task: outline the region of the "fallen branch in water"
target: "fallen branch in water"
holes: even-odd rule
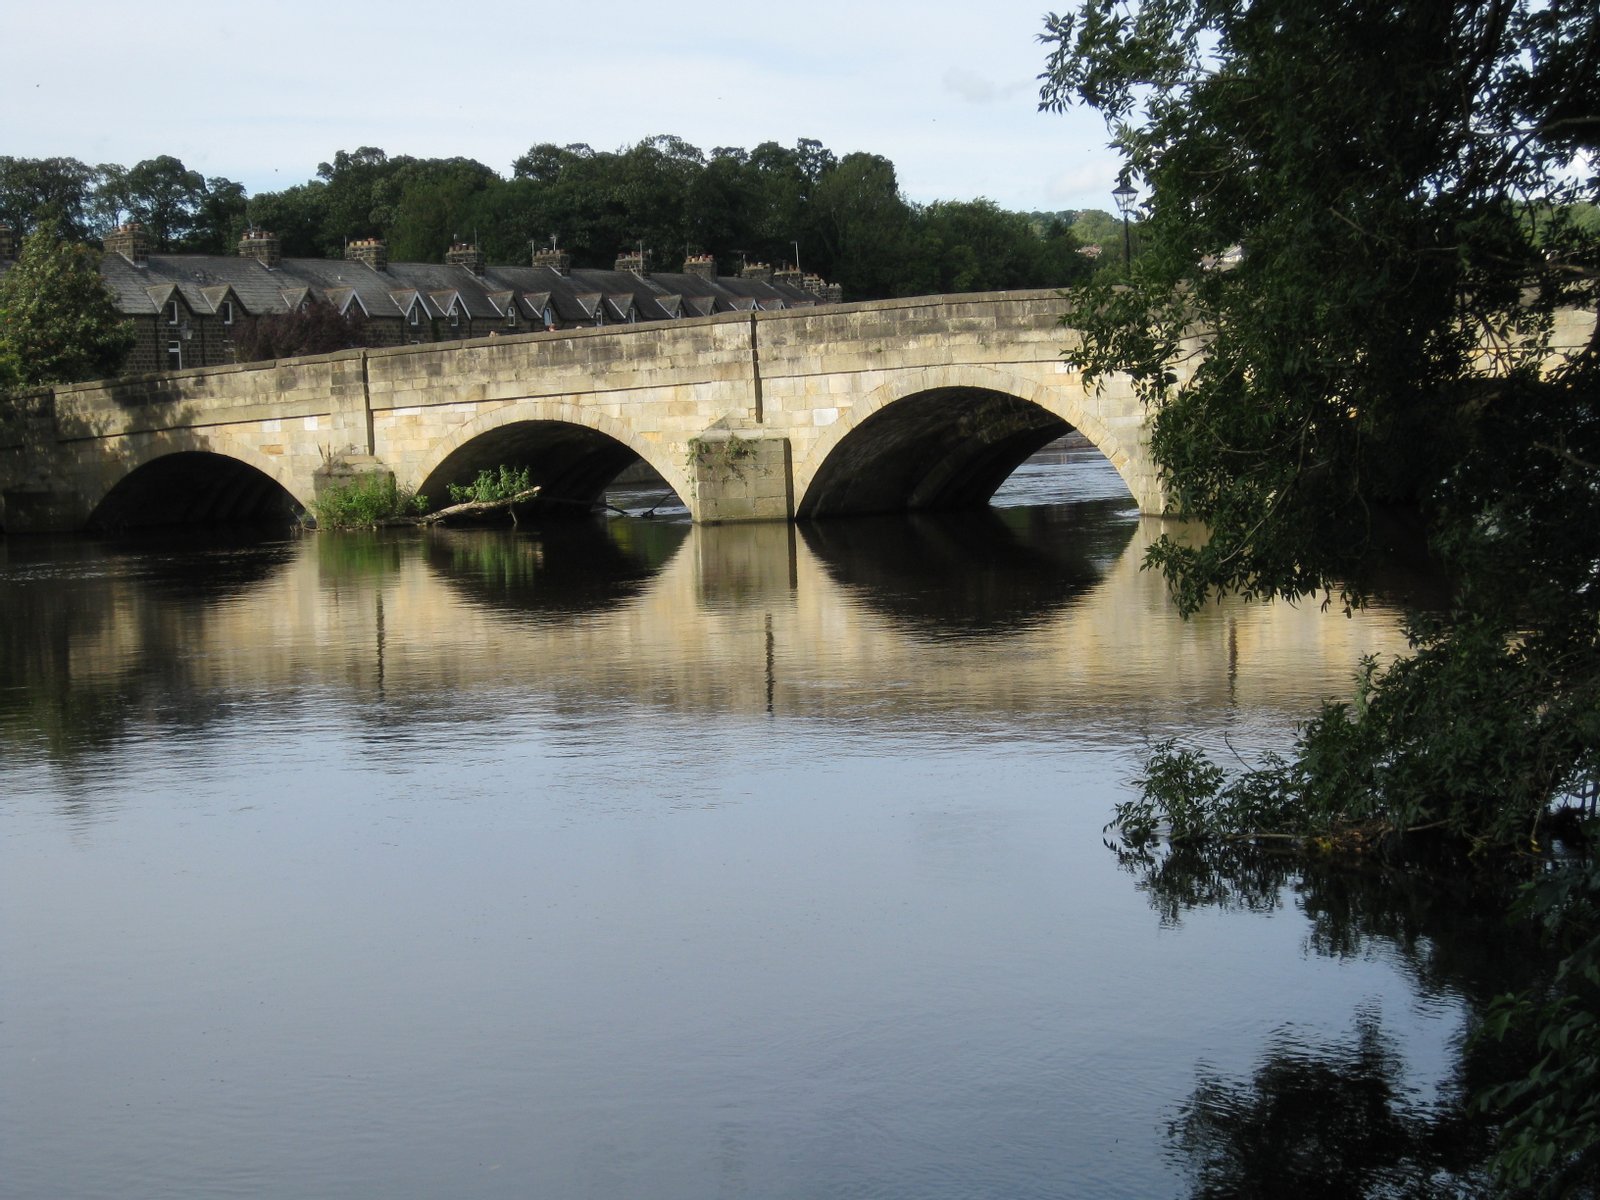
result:
[[[541,492],[541,487],[536,485],[507,498],[485,501],[469,501],[448,506],[420,517],[394,520],[391,524],[424,526],[446,522],[458,518],[483,515],[494,512],[511,509],[516,505],[529,501]],[[515,513],[511,512],[512,518],[515,523]]]

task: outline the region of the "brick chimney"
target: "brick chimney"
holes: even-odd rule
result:
[[[826,301],[830,303],[842,303],[843,299],[843,292],[842,285],[837,283],[833,283],[826,286]]]
[[[714,280],[717,274],[715,258],[708,254],[690,256],[684,261],[683,272],[707,280]]]
[[[106,236],[103,243],[105,252],[119,254],[138,267],[146,264],[151,248],[151,239],[139,222],[127,222]]]
[[[773,277],[773,269],[766,263],[747,263],[741,269],[740,278],[751,280],[766,284],[771,284]]]
[[[16,258],[16,244],[14,232],[8,225],[0,224],[0,260],[10,260]]]
[[[773,272],[771,283],[785,285],[798,289],[803,289],[803,273],[793,265],[787,265]]]
[[[247,229],[238,243],[238,253],[240,257],[253,258],[269,269],[277,267],[281,262],[281,241],[277,234],[261,229]]]
[[[630,272],[641,277],[648,277],[647,259],[638,251],[628,251],[619,254],[615,260],[614,270],[620,272]]]
[[[534,252],[532,266],[537,267],[546,267],[554,270],[559,274],[565,276],[570,273],[571,265],[571,255],[566,251],[555,249],[539,249]]]
[[[485,267],[485,255],[475,244],[456,242],[451,245],[445,257],[446,265],[465,267],[475,275],[482,275]]]
[[[803,285],[807,292],[821,299],[826,299],[827,285],[821,277],[807,272],[804,278]]]
[[[366,238],[347,243],[345,250],[345,260],[350,261],[361,261],[377,271],[385,271],[388,264],[386,242],[377,238]]]

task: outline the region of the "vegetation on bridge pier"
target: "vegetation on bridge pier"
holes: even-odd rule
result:
[[[509,515],[515,523],[517,508],[537,500],[542,488],[531,483],[529,469],[501,465],[497,471],[482,470],[470,485],[448,485],[452,504],[430,512],[427,498],[397,484],[392,474],[378,471],[326,489],[317,498],[313,511],[316,527],[331,530],[366,529],[484,521]]]

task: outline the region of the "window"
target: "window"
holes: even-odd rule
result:
[[[167,323],[170,325],[177,325],[180,319],[179,304],[177,300],[171,300],[167,308]]]
[[[167,343],[167,370],[182,370],[182,346],[180,341],[172,340]]]
[[[409,311],[409,323],[413,326],[418,326],[420,323],[419,310],[417,304],[414,302]]]
[[[454,327],[459,325],[459,315],[456,307],[453,304],[448,311],[449,324]]]
[[[223,325],[231,325],[234,321],[234,314],[233,303],[230,299],[222,302],[220,311]]]
[[[512,327],[516,326],[517,316],[515,302],[508,302],[506,313],[506,322],[507,326]]]

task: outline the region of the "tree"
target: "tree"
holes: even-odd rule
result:
[[[1594,199],[1597,181],[1568,169],[1600,140],[1600,32],[1591,9],[1526,3],[1326,6],[1303,0],[1164,0],[1132,9],[1096,0],[1072,17],[1050,17],[1043,106],[1089,103],[1106,113],[1131,173],[1151,188],[1145,250],[1126,289],[1109,280],[1080,294],[1068,317],[1085,335],[1077,357],[1092,374],[1127,370],[1153,409],[1153,447],[1173,506],[1207,525],[1205,541],[1162,539],[1151,553],[1187,610],[1218,592],[1363,601],[1368,570],[1396,515],[1422,529],[1459,581],[1451,611],[1413,622],[1416,654],[1368,677],[1360,711],[1335,707],[1307,729],[1300,756],[1266,789],[1324,827],[1408,828],[1436,824],[1480,844],[1526,845],[1554,800],[1600,777],[1600,587],[1600,344],[1593,338],[1551,359],[1552,326],[1562,306],[1593,308],[1600,261],[1596,239],[1568,219],[1573,202]],[[1232,270],[1205,265],[1238,245],[1245,256]]]
[[[489,167],[471,159],[438,159],[406,160],[401,167],[374,188],[375,212],[387,234],[391,257],[397,261],[442,261],[451,243],[458,238],[473,238],[474,230],[467,218],[475,198],[501,180]]]
[[[1067,319],[1084,332],[1075,356],[1093,376],[1126,370],[1152,407],[1154,452],[1174,507],[1206,523],[1202,541],[1161,540],[1150,554],[1186,610],[1221,592],[1363,602],[1368,571],[1395,513],[1422,532],[1455,581],[1449,605],[1410,622],[1414,653],[1365,675],[1356,705],[1329,704],[1303,731],[1292,756],[1231,777],[1194,750],[1169,746],[1152,759],[1141,798],[1118,811],[1125,837],[1140,839],[1165,820],[1180,841],[1246,836],[1267,827],[1338,839],[1432,829],[1479,849],[1535,846],[1554,806],[1581,801],[1593,815],[1600,761],[1600,334],[1580,324],[1575,346],[1553,336],[1561,309],[1595,310],[1600,242],[1582,217],[1600,185],[1590,168],[1600,136],[1600,10],[1519,0],[1428,5],[1315,4],[1305,0],[1154,0],[1137,8],[1093,0],[1072,16],[1047,19],[1043,107],[1088,103],[1107,115],[1128,171],[1151,189],[1144,250],[1125,288],[1106,280],[1081,292]],[[1506,1006],[1497,1031],[1533,1026],[1544,1057],[1525,1079],[1479,1096],[1508,1115],[1499,1161],[1504,1186],[1591,1196],[1600,1185],[1593,1014],[1600,1002],[1595,873],[1566,872],[1542,911],[1574,946],[1559,987]],[[1233,246],[1244,255],[1230,270],[1207,266]]]
[[[13,267],[0,280],[0,374],[10,374],[13,387],[76,382],[115,375],[134,340],[134,332],[118,311],[99,274],[97,253],[87,247],[62,240],[52,225],[41,225],[27,238]]]
[[[221,177],[213,177],[206,180],[183,249],[191,252],[217,254],[230,254],[235,252],[240,237],[247,226],[248,202],[243,184]]]
[[[185,167],[182,161],[168,154],[140,162],[127,171],[121,182],[130,215],[143,224],[160,250],[171,250],[179,247],[193,232],[206,195],[206,183],[202,175]]]
[[[91,199],[102,168],[92,168],[73,158],[30,159],[0,156],[0,223],[7,224],[20,235],[26,235],[42,224],[57,224],[62,235],[73,240],[85,240],[94,232],[96,221],[91,209]]]
[[[312,298],[289,312],[247,317],[241,320],[234,334],[235,353],[238,361],[248,362],[326,353],[366,345],[365,323],[354,306],[344,315],[323,299]]]
[[[251,225],[274,232],[279,236],[283,256],[288,257],[321,257],[326,248],[323,230],[329,221],[329,187],[319,179],[272,193],[259,193],[249,199],[247,208],[248,220]]]
[[[807,224],[816,235],[807,243],[818,246],[806,266],[841,284],[846,294],[856,298],[900,294],[899,282],[914,264],[914,244],[910,236],[912,211],[899,192],[893,163],[881,156],[856,152],[824,167],[817,176],[807,208]]]
[[[380,210],[382,200],[378,188],[410,159],[405,157],[391,159],[378,147],[360,147],[354,152],[338,151],[332,162],[319,164],[317,175],[323,184],[324,222],[320,232],[319,255],[332,258],[340,257],[347,240],[383,234],[385,213]]]

